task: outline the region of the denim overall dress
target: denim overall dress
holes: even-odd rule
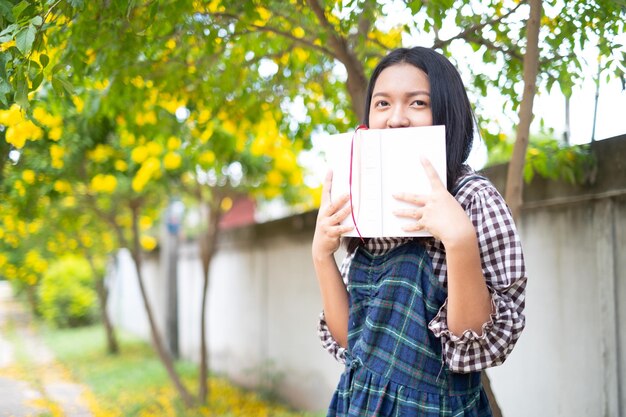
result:
[[[481,386],[480,372],[462,374],[451,372],[443,360],[441,342],[428,328],[428,323],[435,317],[446,298],[447,292],[433,273],[429,255],[418,242],[412,241],[395,248],[382,255],[374,256],[361,247],[357,249],[350,267],[348,288],[350,303],[346,365],[328,410],[328,416],[372,417],[376,416],[427,417],[451,416],[460,417],[491,416],[488,400]]]

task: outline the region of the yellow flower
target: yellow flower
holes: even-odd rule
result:
[[[174,170],[180,167],[182,160],[182,158],[179,153],[169,152],[165,155],[163,163],[165,169],[170,170]]]
[[[170,39],[166,42],[165,47],[171,50],[175,49],[176,45],[176,41],[174,39]]]
[[[61,137],[62,133],[62,128],[60,127],[54,127],[49,131],[48,136],[49,139],[54,141],[58,141]]]
[[[70,183],[64,180],[56,180],[53,186],[55,191],[62,193],[70,192],[71,191],[71,187]]]
[[[10,47],[15,46],[15,40],[12,39],[12,40],[6,42],[0,43],[0,52],[3,52],[9,49]]]
[[[168,150],[173,151],[179,149],[181,145],[181,140],[178,138],[174,136],[172,136],[168,138],[167,142],[167,146]]]
[[[267,173],[267,183],[271,186],[275,186],[273,187],[279,186],[281,185],[283,181],[283,177],[282,176],[278,171],[274,170],[271,171]]]
[[[125,161],[121,160],[116,160],[114,165],[116,170],[123,172],[127,170],[128,169],[128,165]]]
[[[155,249],[157,245],[158,242],[156,238],[152,236],[145,235],[141,236],[140,241],[142,248],[147,251],[151,251]]]
[[[131,158],[134,162],[139,163],[141,163],[147,159],[148,155],[148,150],[145,146],[141,145],[134,148],[131,153]]]
[[[163,152],[163,148],[162,145],[157,142],[151,141],[145,146],[147,146],[147,150],[150,156],[159,156]]]
[[[20,150],[24,145],[26,140],[36,141],[43,137],[43,130],[29,120],[24,120],[6,129],[5,140]]]
[[[17,194],[21,197],[25,196],[26,192],[26,190],[22,182],[23,181],[17,180],[14,184],[14,189],[19,193]]]
[[[7,126],[12,126],[24,120],[24,117],[20,107],[16,104],[14,104],[7,110],[0,110],[0,124]]]
[[[36,176],[34,171],[30,170],[24,170],[22,173],[22,179],[28,184],[33,184],[35,181]]]
[[[84,102],[81,98],[77,96],[73,96],[72,99],[73,102],[77,112],[81,114],[84,108]]]
[[[303,38],[305,34],[304,30],[301,27],[297,27],[293,29],[292,34],[297,38]]]
[[[221,207],[222,211],[226,212],[228,211],[232,208],[233,204],[233,200],[231,198],[227,197],[223,199],[221,203]]]
[[[103,174],[98,174],[92,178],[91,183],[91,187],[95,192],[110,193],[114,192],[117,186],[117,179],[113,175]]]
[[[198,162],[203,168],[207,168],[212,165],[215,161],[216,159],[215,154],[211,151],[205,151],[200,154],[198,158]]]
[[[64,164],[63,159],[65,152],[64,148],[58,145],[51,145],[50,148],[50,153],[52,161],[52,164],[51,162],[53,168],[59,168],[57,169],[63,168]]]
[[[144,215],[139,217],[139,225],[141,230],[143,231],[149,229],[153,224],[153,220],[150,216],[146,216]]]
[[[101,163],[105,162],[113,155],[114,151],[112,147],[108,145],[98,144],[96,148],[88,152],[88,157],[92,160],[97,163]]]

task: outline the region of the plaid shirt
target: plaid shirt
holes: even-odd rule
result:
[[[460,189],[455,196],[473,223],[477,233],[483,272],[490,293],[494,311],[489,320],[483,325],[481,335],[469,329],[459,336],[452,334],[447,326],[447,300],[443,305],[436,316],[428,325],[429,329],[441,339],[443,355],[450,370],[454,372],[473,372],[502,364],[515,345],[525,325],[524,307],[525,303],[525,289],[527,280],[521,244],[508,208],[503,198],[489,181],[481,177],[473,176]],[[429,238],[426,242],[426,249],[431,257],[434,273],[442,284],[447,287],[447,270],[445,249],[441,241]],[[319,318],[318,331],[323,347],[339,361],[345,363],[345,350],[333,338],[328,328],[322,311]],[[382,254],[406,242],[408,238],[375,238],[366,240],[366,249],[375,255]],[[347,255],[339,268],[344,284],[348,285],[348,273],[354,253]]]

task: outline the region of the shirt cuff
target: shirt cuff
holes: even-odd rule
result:
[[[480,334],[471,329],[465,330],[460,336],[453,333],[449,330],[447,323],[447,309],[448,299],[445,300],[438,313],[428,325],[429,329],[433,332],[436,337],[443,338],[448,340],[457,346],[478,341],[485,341],[489,333],[493,328],[495,323],[500,319],[501,314],[498,305],[499,297],[496,292],[490,289],[491,297],[491,313],[488,320],[482,325]]]

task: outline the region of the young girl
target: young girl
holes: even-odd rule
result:
[[[509,211],[502,197],[488,180],[475,174],[465,163],[471,148],[474,130],[473,113],[459,74],[445,57],[428,48],[395,49],[381,61],[372,74],[367,91],[365,122],[369,128],[396,128],[433,125],[446,125],[447,185],[442,184],[429,162],[421,160],[434,191],[428,195],[398,194],[395,198],[412,204],[412,208],[395,211],[396,215],[415,220],[407,230],[427,230],[434,238],[347,238],[347,255],[339,269],[333,255],[340,248],[340,236],[353,228],[339,225],[350,214],[349,195],[330,202],[331,172],[327,175],[312,246],[312,257],[321,292],[324,309],[320,317],[319,334],[325,348],[346,366],[329,407],[328,416],[491,416],[489,404],[480,382],[480,370],[503,363],[524,328],[524,298],[526,279],[522,248]]]

